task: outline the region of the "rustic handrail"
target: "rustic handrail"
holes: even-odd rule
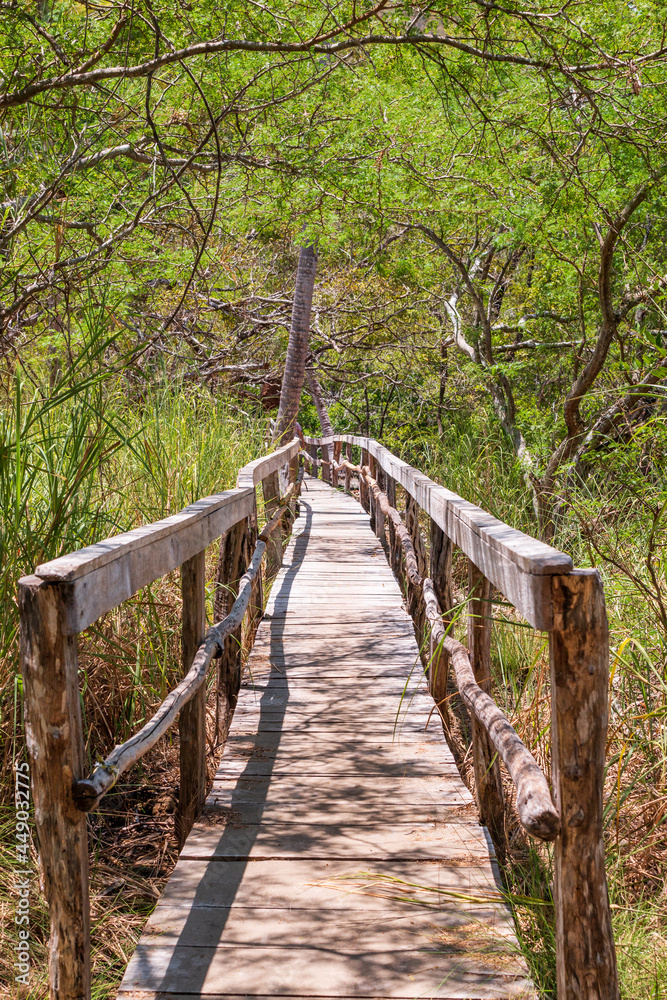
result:
[[[451,656],[458,688],[466,705],[486,731],[504,763],[517,790],[517,810],[521,824],[528,833],[544,841],[554,841],[560,830],[560,817],[553,803],[546,779],[541,769],[502,711],[493,700],[476,682],[467,649],[450,635],[442,621],[442,612],[439,606],[432,581],[419,575],[414,547],[397,509],[393,507],[366,466],[355,466],[346,461],[334,465],[338,469],[346,468],[363,476],[385,516],[390,517],[403,547],[408,577],[413,585],[422,588],[426,613],[434,643],[443,646]]]
[[[169,729],[180,711],[195,695],[205,682],[212,660],[223,652],[225,639],[241,624],[250,600],[253,582],[257,575],[272,532],[288,508],[288,503],[284,503],[267,523],[259,535],[249,567],[239,582],[238,595],[229,613],[224,620],[210,627],[196,653],[190,670],[179,684],[168,694],[150,720],[135,734],[112,751],[105,760],[96,766],[91,776],[74,782],[73,795],[77,807],[87,812],[97,807],[103,796],[113,787],[120,776],[143,757]],[[292,485],[283,499],[289,501],[295,489]]]
[[[548,784],[543,772],[502,711],[490,696],[476,683],[467,648],[446,632],[431,579],[427,578],[423,581],[424,600],[434,642],[444,647],[451,656],[459,692],[466,706],[484,728],[506,766],[517,791],[517,811],[521,824],[529,834],[544,841],[553,841],[560,832],[560,817],[552,799]]]
[[[301,441],[297,438],[275,452],[249,463],[238,472],[236,488],[197,501],[175,515],[104,540],[36,567],[34,575],[42,580],[68,585],[64,597],[65,633],[71,635],[77,635],[104,614],[121,604],[139,590],[177,568],[241,520],[251,515],[255,504],[254,485],[298,455]]]
[[[461,698],[470,712],[475,788],[481,823],[487,825],[501,856],[505,848],[505,802],[498,756],[503,760],[517,789],[517,809],[522,826],[534,836],[554,841],[554,892],[558,1000],[618,1000],[618,983],[605,870],[602,816],[609,670],[608,627],[601,580],[596,570],[573,569],[571,557],[505,524],[422,474],[369,437],[337,434],[327,438],[304,438],[310,460],[335,487],[342,472],[349,492],[352,471],[359,476],[359,500],[370,515],[371,526],[387,547],[392,567],[406,587],[408,603],[429,683],[447,732],[449,714],[447,687],[448,665],[452,663]],[[552,797],[544,775],[491,697],[491,587],[495,587],[535,629],[549,633],[552,717]],[[455,545],[468,557],[468,649],[447,632],[453,616],[452,552]],[[406,491],[405,522],[400,518],[395,499],[397,485]],[[430,524],[430,550],[420,532],[420,510]],[[325,445],[329,456],[333,444],[333,460],[318,461],[318,451]],[[351,448],[359,450],[359,463],[352,461]]]
[[[570,556],[511,527],[431,479],[396,456],[378,442],[370,438],[347,435],[335,435],[331,438],[304,438],[307,444],[317,446],[344,443],[358,448],[376,461],[386,475],[405,489],[438,526],[475,564],[479,569],[517,608],[534,627],[540,630],[550,630],[553,623],[550,576],[571,571],[573,564]]]

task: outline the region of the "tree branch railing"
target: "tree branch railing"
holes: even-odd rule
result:
[[[618,987],[604,863],[602,811],[609,666],[608,631],[602,584],[596,571],[573,569],[570,557],[514,529],[437,484],[370,438],[337,434],[329,439],[299,438],[239,471],[236,488],[201,500],[176,515],[43,564],[19,583],[24,711],[42,875],[50,916],[50,987],[53,1000],[88,1000],[90,993],[87,813],[115,783],[179,719],[180,777],[177,831],[181,845],[202,807],[206,788],[206,680],[213,660],[217,661],[216,722],[218,742],[224,742],[241,680],[241,623],[252,637],[263,604],[260,566],[265,555],[269,574],[281,564],[288,506],[298,494],[299,464],[303,459],[335,486],[351,491],[353,474],[358,477],[359,497],[405,591],[433,696],[445,724],[448,716],[447,680],[451,663],[461,697],[471,714],[475,792],[481,818],[498,846],[503,843],[505,805],[499,757],[516,785],[518,818],[530,835],[553,841],[558,1000],[618,1000]],[[182,650],[184,677],[149,721],[86,777],[77,664],[77,634],[142,588],[180,566],[183,601]],[[495,586],[535,628],[549,633],[551,677],[553,801],[545,775],[492,698],[490,603]],[[468,557],[467,648],[450,634],[454,615],[452,555],[455,545]],[[215,626],[206,629],[205,549],[220,537]],[[261,483],[268,523],[258,535],[256,487]],[[398,485],[406,493],[403,518],[396,499]],[[421,534],[420,518],[430,524],[429,545]],[[281,498],[280,480],[292,484]],[[358,464],[352,463],[352,448],[360,451]]]
[[[177,687],[166,696],[156,713],[136,734],[114,749],[104,761],[96,766],[90,778],[74,781],[73,794],[76,805],[84,811],[90,811],[98,806],[101,799],[115,784],[120,776],[143,757],[169,729],[180,711],[196,694],[206,681],[211,661],[223,655],[225,638],[241,625],[250,602],[253,584],[261,568],[262,558],[273,531],[290,505],[285,502],[273,516],[259,535],[250,565],[239,583],[239,593],[229,613],[223,621],[210,627],[196,653],[190,670]],[[293,484],[283,499],[288,502],[295,490]]]
[[[19,580],[24,714],[41,870],[50,919],[49,976],[52,1000],[90,1000],[90,919],[86,815],[116,783],[118,777],[147,753],[178,719],[180,743],[180,781],[176,829],[181,846],[203,806],[206,789],[206,682],[212,661],[217,658],[216,722],[218,742],[224,742],[241,680],[240,641],[243,621],[251,638],[263,608],[261,562],[267,554],[267,573],[275,572],[282,560],[286,518],[299,492],[298,437],[273,453],[246,465],[238,474],[236,488],[198,501],[173,517],[130,531],[37,567],[34,574]],[[181,567],[183,680],[169,693],[149,722],[86,775],[77,660],[77,634],[142,588],[177,568]],[[221,621],[206,629],[205,549],[221,538],[217,580],[223,599],[215,602]],[[256,487],[261,484],[269,522],[258,535]],[[291,485],[280,497],[280,472]]]
[[[505,842],[505,801],[498,757],[503,761],[517,790],[516,806],[520,823],[531,836],[554,843],[554,900],[558,1000],[618,1000],[618,982],[605,869],[602,817],[608,707],[609,661],[608,627],[602,584],[597,570],[573,569],[571,557],[507,525],[428,478],[369,437],[335,435],[329,438],[305,438],[309,467],[333,485],[351,491],[353,474],[358,477],[359,500],[370,515],[371,527],[386,546],[390,562],[404,589],[433,696],[447,729],[448,715],[447,681],[450,661],[461,698],[471,715],[475,793],[481,822],[487,826],[501,857]],[[551,689],[551,781],[553,797],[545,775],[493,699],[491,663],[492,618],[489,611],[494,586],[535,629],[549,634]],[[467,647],[450,635],[454,614],[452,556],[455,545],[468,557]],[[405,494],[405,519],[396,506],[396,489],[400,484]],[[430,525],[429,545],[421,534],[419,513]],[[352,447],[359,452],[359,463],[352,463]]]

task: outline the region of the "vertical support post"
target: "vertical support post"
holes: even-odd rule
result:
[[[390,565],[394,573],[398,576],[398,568],[397,566],[398,560],[396,530],[393,522],[390,517],[387,522],[389,549],[389,557]],[[391,507],[396,508],[396,484],[394,479],[385,473],[385,491],[387,495],[388,502]]]
[[[504,796],[498,755],[485,730],[473,716],[472,721],[472,736],[475,789],[480,816],[480,822],[488,828],[499,856],[503,858],[505,841],[504,826]],[[477,684],[492,697],[491,648],[492,620],[491,603],[492,586],[472,561],[468,559],[468,580],[470,597],[468,607],[468,642],[470,660]]]
[[[282,560],[285,548],[291,534],[293,521],[298,511],[298,501],[294,499],[289,502],[288,508],[281,519],[280,536],[281,549],[280,550],[280,565],[282,565]],[[299,470],[299,460],[297,458],[286,465],[285,469],[280,471],[288,485],[288,486],[297,481]],[[316,475],[318,467],[314,466],[314,474]]]
[[[226,617],[238,594],[239,581],[245,570],[245,544],[246,519],[243,519],[230,528],[221,539],[218,566],[216,576],[216,590],[214,602],[214,616],[216,623]],[[218,661],[217,691],[216,700],[216,736],[219,744],[225,741],[240,685],[241,671],[242,627],[240,626],[226,637],[222,654]]]
[[[247,622],[246,635],[244,640],[246,649],[250,649],[253,643],[258,624],[263,612],[263,591],[261,567],[251,585],[251,591],[247,614]],[[248,517],[246,533],[247,545],[247,552],[246,565],[250,564],[258,538],[258,521],[257,506],[255,502],[253,513]]]
[[[555,843],[555,896],[557,984],[559,1000],[618,1000],[619,990],[604,861],[603,828],[603,789],[608,709],[609,657],[608,627],[602,582],[597,571],[584,569],[553,577],[554,624],[550,639],[552,699],[552,778],[556,805],[561,815],[561,833]]]
[[[90,939],[89,872],[86,815],[76,808],[72,795],[73,782],[83,778],[83,742],[78,681],[76,637],[64,633],[64,596],[60,586],[30,575],[19,582],[19,599],[21,626],[21,666],[24,690],[25,726],[41,869],[50,918],[49,977],[51,1000],[90,1000]]]
[[[346,493],[350,495],[351,487],[351,473],[348,467],[345,471],[344,488]],[[345,448],[345,457],[347,462],[351,463],[351,445],[348,443],[346,443]]]
[[[417,559],[419,576],[425,577],[427,570],[427,565],[426,548],[419,524],[419,504],[410,494],[406,492],[405,524],[410,535]]]
[[[442,614],[443,622],[447,623],[452,617],[448,614],[453,606],[452,585],[452,557],[453,543],[431,518],[430,525],[430,577],[433,582],[435,594]],[[430,644],[429,687],[432,695],[445,724],[449,724],[449,715],[447,699],[447,691],[449,667],[449,656],[445,650],[435,647],[431,636]]]
[[[309,444],[308,449],[313,463],[312,468],[312,475],[314,478],[318,478],[318,470],[317,459],[318,449],[317,445],[313,444]]]
[[[179,850],[182,846],[205,802],[206,782],[206,683],[179,712],[180,775],[178,811],[176,817],[176,827]],[[206,630],[205,585],[205,552],[201,551],[182,564],[181,569],[182,613],[182,664],[184,675],[189,671],[198,648],[204,638]]]
[[[377,536],[381,541],[386,542],[385,517],[379,503],[375,503],[375,532]],[[386,493],[386,474],[378,462],[374,458],[374,476],[381,491]]]
[[[412,617],[421,660],[424,670],[428,669],[429,657],[429,650],[427,642],[426,615],[422,588],[408,582],[409,610]],[[422,578],[426,576],[427,568],[426,549],[419,523],[419,506],[416,500],[406,491],[405,524],[411,538],[417,560],[419,574]]]
[[[369,491],[366,482],[362,473],[359,473],[359,487],[360,501],[363,508],[370,513],[369,496]],[[360,467],[368,466],[369,458],[368,452],[364,449],[361,449],[360,463]]]
[[[368,491],[368,499],[371,530],[377,535],[377,511],[378,505],[372,491],[369,486]],[[375,458],[369,454],[368,463],[371,477],[377,481],[377,464]]]
[[[336,465],[340,464],[342,448],[342,441],[334,441],[333,448],[333,460]],[[333,484],[337,489],[339,485],[339,471],[333,471]]]
[[[267,577],[273,577],[278,571],[282,565],[283,551],[281,526],[279,523],[273,530],[267,546],[267,552],[266,573]],[[270,474],[262,480],[262,488],[267,520],[271,519],[280,506],[279,475],[277,471]]]
[[[326,446],[320,445],[318,447],[322,472],[322,481],[328,483],[330,482],[330,466],[327,457],[327,451]]]

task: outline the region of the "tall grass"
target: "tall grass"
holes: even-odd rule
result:
[[[16,592],[17,581],[40,563],[126,529],[173,514],[191,501],[234,485],[238,468],[263,451],[263,427],[245,417],[241,420],[233,403],[154,364],[149,377],[129,366],[114,338],[107,335],[103,314],[82,325],[77,346],[69,348],[53,379],[53,367],[6,370],[0,412],[0,730],[2,737],[0,804],[0,841],[4,856],[0,878],[1,935],[0,982],[9,987],[13,982],[14,844],[12,770],[23,756]],[[105,802],[105,808],[91,818],[94,995],[100,999],[113,996],[141,926],[157,899],[164,876],[174,858],[171,814],[177,793],[177,742],[168,738]],[[180,590],[176,572],[146,589],[84,633],[78,642],[84,728],[90,764],[138,727],[180,675]],[[32,986],[20,995],[43,998],[46,991],[46,914],[38,892],[32,895]],[[212,549],[208,563],[211,577],[216,557]]]

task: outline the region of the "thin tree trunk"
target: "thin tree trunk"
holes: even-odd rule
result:
[[[306,372],[309,390],[317,411],[323,438],[332,436],[334,432],[325,402],[323,397],[322,390],[312,365],[308,365]],[[323,456],[326,461],[331,461],[332,454],[330,446],[326,446],[322,451],[327,453]]]
[[[316,249],[312,246],[301,246],[298,263],[290,331],[278,413],[273,434],[273,441],[277,444],[286,444],[294,437],[304,379],[309,337],[311,308],[317,261]]]

